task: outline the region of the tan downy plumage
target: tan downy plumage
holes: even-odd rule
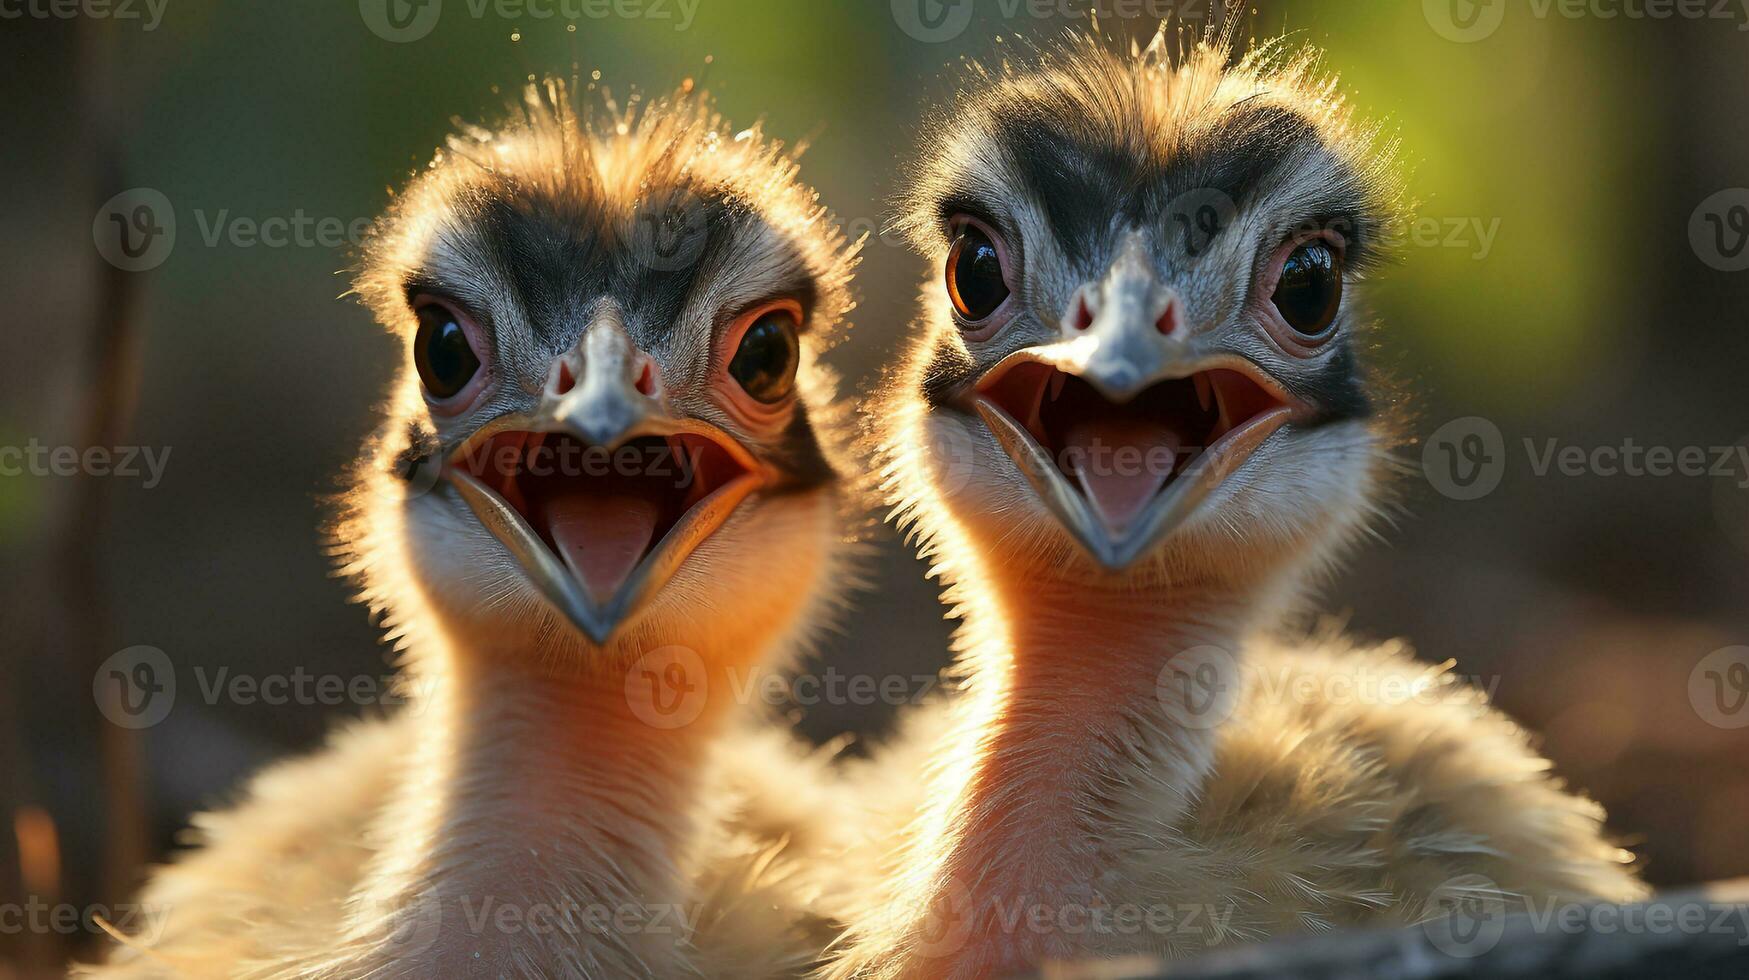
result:
[[[1307,591],[1374,518],[1404,429],[1397,394],[1362,366],[1370,335],[1358,299],[1386,252],[1400,199],[1389,147],[1348,108],[1311,53],[1273,45],[1236,60],[1222,39],[1172,57],[1163,38],[1126,56],[1086,38],[969,74],[960,98],[928,121],[902,224],[930,260],[915,337],[869,414],[895,519],[916,534],[957,618],[957,697],[915,713],[886,748],[844,766],[843,779],[861,807],[831,859],[848,928],[825,977],[988,977],[1051,961],[1139,954],[1172,957],[1272,936],[1434,919],[1465,898],[1506,904],[1641,896],[1627,853],[1605,840],[1601,809],[1555,780],[1527,734],[1443,666],[1417,662],[1402,644],[1363,645],[1330,631],[1294,633]],[[1133,517],[1123,492],[1087,464],[1086,426],[1119,449],[1168,445],[1173,458]],[[1327,327],[1303,318],[1305,288],[1335,289],[1310,263],[1336,268],[1342,299]]]
[[[814,358],[848,311],[853,254],[784,151],[756,128],[736,133],[691,93],[582,120],[562,85],[533,86],[512,121],[497,130],[464,129],[398,197],[369,241],[356,291],[407,346],[407,357],[335,526],[336,555],[396,644],[412,701],[392,719],[354,723],[316,756],[275,766],[249,783],[236,807],[196,817],[196,846],[153,875],[139,901],[162,913],[162,932],[134,937],[90,977],[735,977],[796,975],[811,967],[827,937],[782,843],[741,822],[712,757],[764,773],[789,761],[787,744],[765,735],[726,751],[738,721],[729,674],[770,669],[796,654],[836,610],[845,535],[833,454],[833,380]],[[530,417],[582,400],[583,408],[517,445],[509,470],[480,477],[558,541],[551,516],[536,516],[532,446],[569,447],[585,432],[602,447],[647,430],[609,427],[610,416],[653,420],[709,441],[685,472],[687,496],[669,520],[688,521],[735,481],[756,473],[759,485],[689,552],[637,612],[568,614],[542,596],[532,565],[458,493],[458,453],[497,419]],[[459,393],[437,397],[421,379],[428,366],[446,387],[466,355],[429,348],[413,370],[431,295],[441,333],[464,320],[479,365]],[[799,351],[774,322],[757,357],[737,368],[737,330],[751,332],[769,316],[799,321]],[[605,643],[584,635],[611,624]]]

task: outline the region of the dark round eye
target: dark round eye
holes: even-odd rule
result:
[[[1288,325],[1304,337],[1317,337],[1324,333],[1336,317],[1342,297],[1342,279],[1339,256],[1329,243],[1319,240],[1300,245],[1286,260],[1272,301]]]
[[[419,326],[414,344],[415,364],[424,386],[433,398],[441,400],[453,397],[473,379],[481,365],[455,313],[442,304],[433,303],[417,308]]]
[[[794,390],[800,355],[797,324],[794,314],[786,309],[776,309],[762,315],[746,330],[728,368],[730,374],[751,397],[764,404],[779,403]]]
[[[955,239],[947,261],[946,277],[949,295],[956,311],[969,322],[982,321],[992,315],[1009,296],[1010,291],[1004,277],[999,253],[995,244],[983,230],[972,224],[965,224]]]

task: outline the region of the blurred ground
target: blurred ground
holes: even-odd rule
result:
[[[1077,25],[1060,11],[982,0],[961,33],[940,42],[918,40],[888,3],[702,0],[689,21],[678,4],[666,16],[522,20],[454,0],[426,38],[395,44],[369,29],[357,6],[169,0],[158,23],[25,16],[0,20],[7,89],[0,103],[0,286],[6,298],[0,446],[77,444],[103,265],[93,246],[92,217],[113,192],[149,186],[171,201],[179,220],[175,251],[137,281],[142,373],[130,442],[171,450],[160,484],[113,478],[103,514],[74,514],[75,480],[51,476],[0,476],[0,743],[0,810],[48,814],[60,842],[44,865],[42,820],[26,815],[0,845],[0,901],[17,893],[22,838],[27,889],[79,905],[120,900],[100,879],[104,806],[91,666],[108,653],[143,643],[164,650],[178,670],[379,677],[386,653],[319,551],[324,497],[360,442],[395,352],[345,291],[346,243],[243,244],[214,230],[276,218],[346,225],[373,215],[451,127],[451,117],[490,118],[529,73],[597,71],[616,96],[699,78],[729,115],[811,143],[802,172],[855,231],[879,228],[921,104],[945,91],[954,60]],[[1363,635],[1411,637],[1428,660],[1451,658],[1536,731],[1562,773],[1603,801],[1660,885],[1749,874],[1748,685],[1716,651],[1749,641],[1749,469],[1718,477],[1537,474],[1544,447],[1733,447],[1749,436],[1742,373],[1749,360],[1749,272],[1732,272],[1737,197],[1716,195],[1749,183],[1749,35],[1739,20],[1538,15],[1513,4],[1500,27],[1470,42],[1430,4],[1262,3],[1250,23],[1324,45],[1356,101],[1402,135],[1422,220],[1379,292],[1382,363],[1414,392],[1424,438],[1452,419],[1483,417],[1499,430],[1507,466],[1497,489],[1476,501],[1444,495],[1410,446],[1401,520],[1327,589],[1325,607]],[[315,744],[335,718],[365,708],[207,702],[190,680],[174,713],[142,734],[153,851],[162,854],[187,815],[270,758]],[[883,534],[874,588],[826,652],[828,662],[875,674],[930,672],[943,662],[947,627],[919,565]],[[865,252],[857,335],[834,355],[852,379],[868,379],[903,330],[922,267],[906,249],[875,239]],[[100,555],[93,591],[70,603],[58,557],[69,529],[89,527]],[[889,707],[817,705],[799,713],[809,735],[879,730]],[[80,94],[83,84],[119,108],[100,135],[119,147],[120,178],[99,174]],[[1155,20],[1106,16],[1109,34],[1146,37]],[[75,648],[78,624],[100,631],[93,649]]]

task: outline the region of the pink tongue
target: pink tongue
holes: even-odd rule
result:
[[[618,591],[649,547],[654,536],[659,510],[655,502],[639,497],[572,494],[552,499],[544,509],[544,517],[560,557],[579,578],[597,601],[605,603]]]
[[[1176,456],[1183,440],[1169,428],[1144,419],[1108,418],[1076,422],[1066,432],[1063,448],[1074,473],[1097,514],[1114,530],[1124,530],[1159,492],[1176,467]]]

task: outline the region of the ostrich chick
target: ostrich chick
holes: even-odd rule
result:
[[[1140,954],[1171,956],[1285,933],[1431,918],[1457,896],[1627,899],[1641,893],[1623,852],[1603,840],[1599,807],[1562,790],[1520,730],[1475,692],[1393,646],[1365,649],[1331,636],[1293,642],[1269,639],[1304,588],[1369,521],[1398,428],[1382,385],[1362,370],[1361,280],[1378,264],[1398,195],[1389,152],[1316,74],[1314,56],[1264,49],[1232,64],[1224,41],[1172,58],[1161,41],[1125,57],[1083,38],[1023,63],[972,72],[967,91],[925,128],[925,156],[906,203],[905,224],[933,263],[917,338],[871,412],[894,510],[919,533],[962,623],[955,646],[964,689],[941,711],[923,710],[908,735],[849,775],[875,799],[925,769],[923,800],[908,812],[876,898],[852,914],[831,977],[984,977],[1059,959]]]
[[[768,976],[803,972],[824,943],[785,885],[780,849],[702,828],[707,751],[732,722],[730,671],[754,670],[805,643],[832,598],[844,518],[828,441],[832,381],[813,358],[848,310],[852,251],[797,175],[792,157],[753,129],[736,135],[697,97],[684,95],[593,124],[579,117],[562,85],[534,86],[511,126],[456,136],[382,218],[367,248],[356,290],[405,346],[405,364],[336,529],[343,565],[400,643],[415,699],[396,719],[360,725],[318,757],[277,767],[256,779],[240,808],[198,819],[203,845],[154,877],[141,901],[169,912],[159,941],[120,952],[104,975],[363,977]]]

